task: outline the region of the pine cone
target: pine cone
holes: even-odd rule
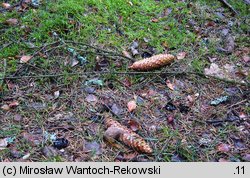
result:
[[[122,125],[118,122],[110,118],[106,118],[104,122],[104,123],[107,128],[107,129],[104,135],[105,139],[109,141],[110,142],[114,142],[114,140],[117,140],[134,149],[140,152],[149,154],[153,152],[149,145],[146,143],[144,139],[137,134],[133,132],[133,131]]]
[[[171,63],[176,58],[173,55],[169,54],[158,54],[160,55],[156,55],[149,58],[146,58],[142,60],[134,62],[129,68],[130,69],[141,71],[148,71],[150,70],[157,69]]]

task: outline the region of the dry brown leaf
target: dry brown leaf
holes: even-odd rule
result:
[[[20,62],[21,63],[27,63],[32,57],[33,56],[25,55],[21,57]]]
[[[167,80],[166,83],[166,84],[170,90],[174,90],[174,85],[169,81],[171,80]]]
[[[6,20],[6,24],[11,25],[17,25],[18,24],[18,20],[14,18],[13,18]]]
[[[2,7],[6,9],[10,8],[12,6],[8,3],[2,3]]]
[[[222,143],[217,146],[217,150],[220,152],[225,152],[223,153],[230,151],[230,146],[228,144],[224,144]]]
[[[127,103],[128,111],[131,112],[135,110],[137,106],[136,103],[136,101],[134,100],[132,100]]]
[[[10,110],[10,109],[9,105],[5,104],[1,107],[1,109],[6,111]]]
[[[128,51],[124,50],[122,52],[125,57],[132,58]]]
[[[246,63],[250,62],[250,57],[248,55],[244,55],[242,58],[245,63]]]
[[[177,57],[178,60],[184,59],[185,58],[187,53],[185,52],[181,52],[179,53],[178,53],[176,57]]]
[[[151,19],[151,22],[157,23],[158,21],[159,23],[159,19],[155,18]]]
[[[134,120],[130,120],[129,119],[128,124],[131,130],[135,132],[136,131],[140,129],[141,127],[139,123]]]
[[[131,69],[141,71],[147,71],[160,68],[168,64],[169,64],[174,61],[175,57],[173,55],[169,54],[158,54],[160,55],[155,55],[149,58],[146,58],[135,62],[128,68]]]
[[[0,148],[2,147],[4,147],[4,148],[7,147],[8,144],[7,138],[4,138],[4,139],[0,139]],[[0,149],[1,150],[1,149]]]
[[[86,97],[86,101],[90,103],[95,104],[97,103],[98,99],[95,95],[91,94],[90,94]]]
[[[19,102],[18,101],[14,101],[10,103],[9,106],[11,108],[15,107],[19,105]]]

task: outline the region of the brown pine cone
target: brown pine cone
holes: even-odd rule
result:
[[[128,68],[131,69],[141,71],[147,71],[160,68],[164,66],[173,62],[175,58],[173,55],[169,54],[158,54],[160,55],[155,55],[149,58],[146,58],[135,62]]]
[[[117,140],[134,149],[139,152],[145,153],[149,154],[153,152],[149,145],[146,143],[144,139],[137,134],[133,132],[133,131],[122,125],[118,122],[110,118],[106,118],[104,122],[104,123],[107,128],[107,129],[104,135],[105,139],[110,142],[114,142],[114,140]]]

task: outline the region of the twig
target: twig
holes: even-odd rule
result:
[[[219,0],[219,1],[230,9],[234,14],[238,15],[239,13],[231,6],[233,5],[231,5],[225,0]]]
[[[221,81],[227,83],[250,87],[250,83],[246,83],[238,82],[234,80],[230,80],[213,76],[209,75],[206,75],[202,73],[196,72],[190,72],[184,71],[178,72],[180,71],[174,72],[170,72],[166,71],[160,72],[162,71],[156,72],[126,72],[108,71],[102,71],[98,72],[80,72],[82,73],[76,72],[64,74],[63,73],[55,74],[38,75],[24,76],[6,76],[5,79],[13,79],[32,78],[43,78],[58,77],[66,75],[71,76],[75,75],[79,75],[79,77],[85,77],[85,75],[95,74],[97,75],[104,74],[108,74],[127,75],[149,75],[158,74],[175,75],[175,76],[182,75],[186,75],[184,76],[191,75],[195,75],[204,78],[209,78]],[[0,78],[0,80],[2,79],[4,78]]]
[[[4,83],[4,81],[6,74],[7,62],[5,58],[4,60],[4,65],[3,72],[3,76],[4,77],[0,78],[0,91],[1,91],[3,83]]]
[[[54,45],[58,43],[60,43],[60,41],[55,41],[57,42],[51,42],[53,43],[46,44],[38,48],[40,49],[38,50],[32,55],[30,60],[35,57],[38,53],[45,49],[46,47]],[[13,75],[15,76],[16,74],[20,72],[20,69],[22,73],[23,70],[21,70],[23,66],[30,65],[27,63],[22,63],[21,67],[18,68]]]
[[[241,101],[230,106],[230,108],[231,108],[235,106],[239,105],[248,101],[248,99],[245,99]]]
[[[134,61],[134,59],[129,57],[124,56],[113,51],[110,51],[99,48],[85,43],[72,41],[67,40],[63,41],[66,43],[77,44],[89,47],[94,49],[98,51],[103,51],[101,52],[112,54],[113,56],[117,56],[122,57],[128,59],[132,61]]]

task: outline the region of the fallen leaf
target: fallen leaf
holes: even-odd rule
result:
[[[194,101],[194,97],[190,95],[189,96],[188,94],[187,99],[191,105]]]
[[[174,90],[174,85],[169,81],[171,80],[167,80],[166,83],[166,84],[170,90]]]
[[[6,23],[9,25],[17,25],[18,24],[18,20],[14,18],[13,18],[6,20]]]
[[[250,62],[250,57],[248,55],[244,55],[242,58],[245,63],[246,63]]]
[[[10,103],[9,106],[11,108],[13,108],[19,105],[19,102],[18,101],[14,101]]]
[[[243,160],[248,161],[246,162],[250,162],[250,154],[246,154],[243,156]]]
[[[206,75],[216,76],[219,77],[224,78],[224,75],[222,69],[220,69],[218,65],[214,63],[211,63],[210,67],[209,68],[205,68],[204,72],[205,72]]]
[[[130,129],[135,132],[136,131],[140,129],[141,127],[139,123],[134,120],[129,120],[128,123]]]
[[[208,27],[212,27],[216,26],[216,23],[212,21],[210,21],[206,23],[205,26]]]
[[[0,108],[6,111],[10,110],[10,109],[9,105],[5,104]]]
[[[131,81],[129,77],[127,77],[123,80],[123,84],[127,87],[131,87],[132,85]]]
[[[76,66],[79,62],[79,61],[74,58],[71,63],[71,67],[72,67]]]
[[[122,111],[123,110],[119,107],[118,106],[117,104],[113,104],[111,108],[112,112],[117,115],[120,115]]]
[[[137,49],[133,48],[131,48],[131,52],[133,56],[140,54],[139,53]]]
[[[20,60],[20,63],[27,63],[32,57],[33,56],[26,55],[24,56],[22,56]]]
[[[122,52],[125,57],[132,58],[128,51],[124,50]]]
[[[167,120],[168,124],[173,124],[174,120],[174,118],[171,114],[170,116],[168,116]]]
[[[90,87],[88,86],[84,88],[84,91],[89,94],[94,94],[96,89],[94,87]]]
[[[57,99],[59,97],[60,93],[60,91],[55,91],[54,94],[55,99]]]
[[[136,103],[136,101],[134,100],[132,100],[127,103],[128,111],[131,112],[135,110],[137,106]]]
[[[176,58],[179,60],[184,59],[186,57],[187,53],[185,52],[181,52],[177,54]]]
[[[98,100],[98,99],[95,95],[91,94],[90,94],[86,97],[86,101],[90,103],[96,104]]]
[[[230,146],[227,144],[222,143],[218,145],[217,148],[218,151],[221,152],[226,153],[224,152],[229,152],[230,150]]]
[[[248,116],[244,113],[242,112],[241,111],[239,115],[240,119],[246,119],[247,117]]]
[[[2,3],[2,7],[6,9],[10,8],[12,6],[8,3]]]
[[[5,149],[8,145],[8,143],[7,138],[3,138],[5,139],[0,139],[0,150]]]
[[[158,21],[159,23],[159,19],[155,18],[151,19],[151,22],[157,23]]]
[[[41,144],[43,139],[41,135],[35,135],[25,132],[23,132],[22,135],[23,139],[34,146]]]

